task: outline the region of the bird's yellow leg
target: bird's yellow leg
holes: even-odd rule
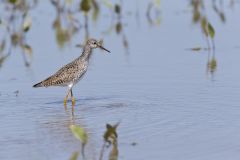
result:
[[[71,90],[72,89],[69,89],[66,96],[65,95],[64,102],[64,106],[66,109],[68,97]]]
[[[75,99],[72,92],[72,88],[71,90],[71,94],[72,106],[72,115],[74,115],[74,109],[75,103]]]
[[[72,92],[72,88],[71,90],[71,94],[72,106],[76,105],[75,104],[75,99]]]
[[[74,106],[76,102],[75,103],[75,99],[76,98],[72,97],[72,105]]]

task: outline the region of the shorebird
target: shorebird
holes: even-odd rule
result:
[[[92,52],[93,49],[98,48],[102,49],[108,52],[110,52],[110,51],[103,47],[101,41],[98,41],[94,39],[89,39],[83,47],[83,51],[81,55],[77,58],[68,64],[67,64],[61,68],[54,74],[42,81],[32,86],[35,87],[41,87],[60,86],[67,86],[68,88],[67,93],[64,99],[64,106],[66,107],[69,94],[71,95],[72,106],[76,105],[75,104],[75,101],[72,90],[73,86],[81,79],[86,72],[89,64],[89,60],[91,56]]]

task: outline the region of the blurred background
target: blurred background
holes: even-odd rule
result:
[[[181,160],[240,159],[240,113],[239,104],[240,86],[239,82],[240,74],[236,71],[240,66],[239,22],[240,8],[240,0],[184,0],[180,1],[168,0],[48,0],[1,0],[0,5],[0,143],[0,159],[43,160],[43,159],[56,160],[77,159],[98,160],[144,160],[148,159],[155,160],[163,159],[168,160],[177,159]],[[108,54],[95,48],[87,74],[73,89],[74,94],[77,101],[73,115],[70,105],[66,111],[63,105],[63,101],[67,88],[55,87],[34,89],[32,85],[54,73],[61,67],[79,56],[82,52],[82,48],[76,48],[77,44],[84,45],[88,37],[103,40],[103,46],[112,52]]]

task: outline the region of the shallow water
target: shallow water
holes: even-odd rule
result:
[[[75,86],[73,91],[77,100],[74,113],[72,116],[70,102],[66,112],[63,106],[63,99],[66,93],[66,88],[32,88],[33,84],[54,73],[57,69],[80,55],[81,50],[74,45],[84,42],[85,32],[82,28],[62,48],[56,43],[55,32],[51,26],[56,16],[56,11],[51,3],[38,1],[37,7],[30,11],[32,18],[32,26],[26,37],[33,50],[30,67],[25,67],[21,49],[13,49],[11,55],[5,60],[0,69],[1,74],[0,79],[0,159],[20,159],[24,160],[41,159],[62,160],[69,159],[74,151],[80,150],[81,144],[74,138],[69,129],[70,124],[75,124],[85,128],[90,137],[85,150],[86,159],[99,159],[106,123],[114,124],[120,122],[118,129],[118,141],[119,159],[135,160],[182,159],[186,160],[239,159],[240,141],[240,116],[239,101],[240,89],[238,69],[240,65],[239,60],[239,29],[238,16],[240,11],[238,0],[231,8],[228,1],[224,1],[223,7],[227,22],[222,22],[211,7],[210,1],[205,3],[208,17],[215,29],[216,34],[215,39],[216,48],[215,53],[203,50],[196,52],[187,49],[197,47],[206,47],[206,42],[199,26],[192,23],[192,14],[189,1],[161,1],[159,13],[160,24],[154,25],[149,24],[145,14],[147,9],[148,2],[142,1],[124,1],[122,14],[123,31],[119,35],[113,30],[108,31],[112,24],[117,23],[117,18],[112,17],[108,8],[100,3],[101,11],[97,22],[89,21],[89,37],[103,38],[105,47],[110,50],[112,54],[105,54],[101,51],[96,49],[92,58],[90,67],[84,78]],[[216,69],[212,73],[207,70],[208,61],[214,57],[217,62]],[[127,52],[122,43],[124,35],[126,37],[129,47]],[[108,159],[109,152],[105,152],[104,159]],[[78,14],[79,21],[83,20],[83,16]],[[4,4],[0,4],[2,9]]]

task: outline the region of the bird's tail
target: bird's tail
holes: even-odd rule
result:
[[[35,88],[39,87],[43,87],[43,86],[42,82],[40,82],[32,86]]]

